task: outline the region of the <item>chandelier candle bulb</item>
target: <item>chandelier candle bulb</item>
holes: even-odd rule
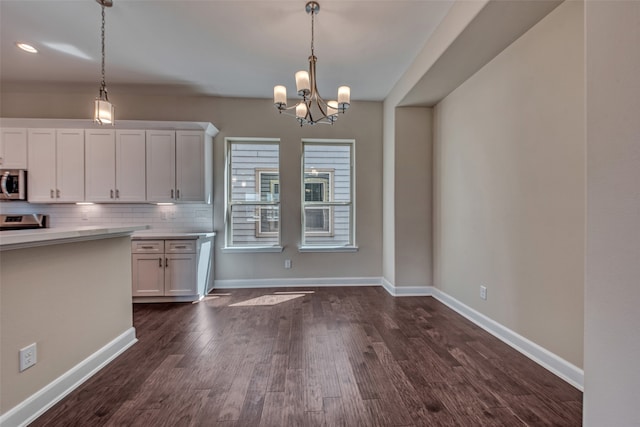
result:
[[[334,100],[330,100],[327,104],[327,115],[330,116],[337,116],[338,112],[338,102]]]
[[[296,72],[295,76],[296,84],[297,91],[299,96],[307,96],[310,92],[310,84],[309,73],[305,70]]]
[[[301,103],[296,106],[296,117],[303,120],[307,113],[307,108],[306,104],[302,103]]]
[[[286,107],[287,101],[286,87],[281,85],[278,85],[274,87],[274,103],[278,107]]]
[[[338,89],[338,104],[339,104],[341,108],[346,109],[350,104],[350,87],[346,86],[340,86]]]

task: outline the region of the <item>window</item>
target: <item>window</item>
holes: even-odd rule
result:
[[[329,249],[355,246],[355,207],[353,202],[354,198],[354,140],[303,140],[303,151],[302,216],[303,220],[302,231],[302,244],[301,249]]]
[[[280,192],[279,169],[279,141],[272,139],[249,139],[227,138],[226,211],[226,248],[280,248]]]

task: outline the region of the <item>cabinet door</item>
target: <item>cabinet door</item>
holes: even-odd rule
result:
[[[197,295],[196,266],[196,254],[165,254],[166,263],[165,274],[165,296],[193,295]]]
[[[56,133],[54,129],[28,129],[28,136],[29,140],[28,149],[28,162],[29,166],[27,181],[27,197],[29,202],[52,203],[56,202]]]
[[[27,169],[28,160],[27,147],[27,130],[23,128],[2,128],[0,131],[0,168],[7,169]]]
[[[164,257],[160,254],[134,254],[132,257],[132,296],[164,296],[164,274],[165,276]]]
[[[146,159],[145,144],[146,138],[145,131],[141,130],[116,130],[116,137],[116,200],[122,202],[144,202],[146,199],[146,169],[145,165]]]
[[[175,131],[146,131],[146,175],[147,201],[158,202],[175,202]]]
[[[204,131],[176,131],[176,197],[177,201],[186,202],[206,202],[205,197],[205,172]]]
[[[87,129],[85,132],[85,184],[86,200],[89,202],[115,202],[115,131],[110,129]]]
[[[57,189],[56,200],[60,202],[79,202],[84,201],[85,192],[84,167],[84,129],[58,129],[56,135],[56,175]]]

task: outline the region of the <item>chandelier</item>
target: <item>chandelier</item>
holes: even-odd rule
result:
[[[311,15],[311,56],[309,56],[309,71],[299,71],[295,73],[297,95],[303,98],[293,106],[287,108],[287,100],[286,87],[281,85],[274,86],[274,105],[280,113],[295,116],[301,127],[305,124],[313,125],[317,123],[332,124],[336,121],[339,113],[344,114],[350,105],[350,88],[346,86],[339,86],[337,100],[326,101],[319,95],[316,83],[316,65],[317,59],[314,53],[314,17],[319,11],[320,5],[315,1],[310,1],[306,4],[305,11]],[[295,109],[295,115],[289,112]]]
[[[101,72],[102,78],[98,97],[94,100],[94,122],[102,125],[105,124],[114,124],[114,106],[109,102],[105,79],[105,7],[111,7],[113,4],[113,0],[96,0],[96,2],[100,4],[102,9],[102,21],[101,36],[102,48],[101,55],[102,59]]]

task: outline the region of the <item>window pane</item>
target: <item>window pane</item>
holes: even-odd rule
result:
[[[351,244],[351,235],[350,224],[351,206],[315,206],[304,208],[305,222],[305,228],[304,245],[321,245],[342,246]]]
[[[256,144],[236,143],[231,145],[230,156],[230,169],[231,175],[230,179],[231,201],[254,201],[258,200],[267,201],[262,197],[267,198],[266,193],[262,193],[263,189],[256,186],[257,174],[259,170],[269,173],[271,178],[278,179],[279,174],[278,170],[279,166],[279,146],[276,144]],[[265,176],[265,179],[270,179]]]
[[[349,202],[351,197],[351,145],[327,144],[304,144],[304,151],[305,191],[305,200],[306,196],[307,183],[328,182],[325,192],[326,198],[321,201]]]
[[[279,206],[233,205],[231,208],[230,220],[231,224],[229,236],[229,245],[236,246],[274,246],[279,244]]]

